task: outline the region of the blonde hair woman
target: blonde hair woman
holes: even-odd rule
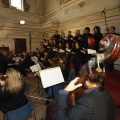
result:
[[[5,113],[9,111],[11,111],[19,108],[23,106],[28,103],[28,100],[24,93],[25,92],[25,88],[24,83],[21,79],[20,76],[16,70],[12,68],[10,68],[6,71],[6,75],[7,77],[4,81],[0,80],[0,105],[1,110]]]

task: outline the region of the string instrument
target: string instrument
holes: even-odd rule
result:
[[[48,62],[48,58],[47,60],[48,56],[48,54],[51,50],[50,48],[47,53],[45,55],[42,61],[42,65],[43,64],[46,62]]]
[[[8,59],[12,57],[13,53],[14,50],[15,52],[15,49],[13,49],[10,54],[7,58]]]
[[[85,95],[84,91],[85,90],[81,88],[77,88],[77,89],[69,93],[69,107],[72,108],[70,107],[75,106],[76,101],[81,97]],[[76,84],[82,84],[86,81],[88,74],[87,70],[86,72],[85,70],[84,72],[81,76],[79,80],[78,80]]]
[[[19,48],[16,53],[16,56],[20,55],[19,54],[20,48]]]
[[[98,72],[102,72],[104,73],[105,72],[104,68],[103,71],[101,69],[99,65],[99,63],[103,63],[105,65],[109,63],[114,62],[120,57],[120,36],[118,35],[113,34],[109,34],[105,36],[100,42],[100,44],[99,49],[100,53],[98,53],[96,57],[92,57],[88,62],[88,66],[89,70],[86,69],[86,67],[83,73],[80,78],[76,84],[84,83],[87,78],[87,76],[93,77],[91,76],[93,76],[92,69],[91,71],[92,66],[95,66],[97,60],[97,62],[98,66],[96,70]],[[84,90],[83,90],[80,88],[77,89],[69,93],[69,102],[70,108],[74,106],[76,102],[80,97],[85,95]]]

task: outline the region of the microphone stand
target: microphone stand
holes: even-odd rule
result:
[[[106,25],[107,35],[108,33],[108,26],[106,14],[106,7],[103,11],[102,9],[101,16],[103,13],[104,17],[104,18]]]

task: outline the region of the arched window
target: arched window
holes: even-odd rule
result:
[[[16,8],[16,9],[24,11],[24,7],[23,0],[10,0],[10,7],[12,8]]]
[[[6,8],[12,8],[16,9],[27,12],[30,10],[30,4],[26,2],[28,1],[26,0],[1,0],[3,4]]]

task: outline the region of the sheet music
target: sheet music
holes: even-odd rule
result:
[[[71,52],[71,49],[66,49],[67,52]]]
[[[22,58],[20,57],[13,57],[13,60],[20,60]]]
[[[38,57],[34,56],[35,57],[31,57],[31,60],[35,62],[36,64],[38,61]]]
[[[37,64],[30,67],[30,68],[32,72],[36,72],[41,70],[41,68],[39,64],[40,63]]]
[[[42,83],[43,87],[44,88],[45,88],[56,85],[57,84],[64,82],[64,80],[60,67],[54,67],[56,68],[52,68],[44,70],[39,71]]]
[[[64,50],[60,49],[59,51],[60,53],[64,53]]]
[[[96,54],[96,50],[88,49],[87,48],[88,54]]]
[[[59,51],[57,49],[53,48],[53,50],[54,52]]]

